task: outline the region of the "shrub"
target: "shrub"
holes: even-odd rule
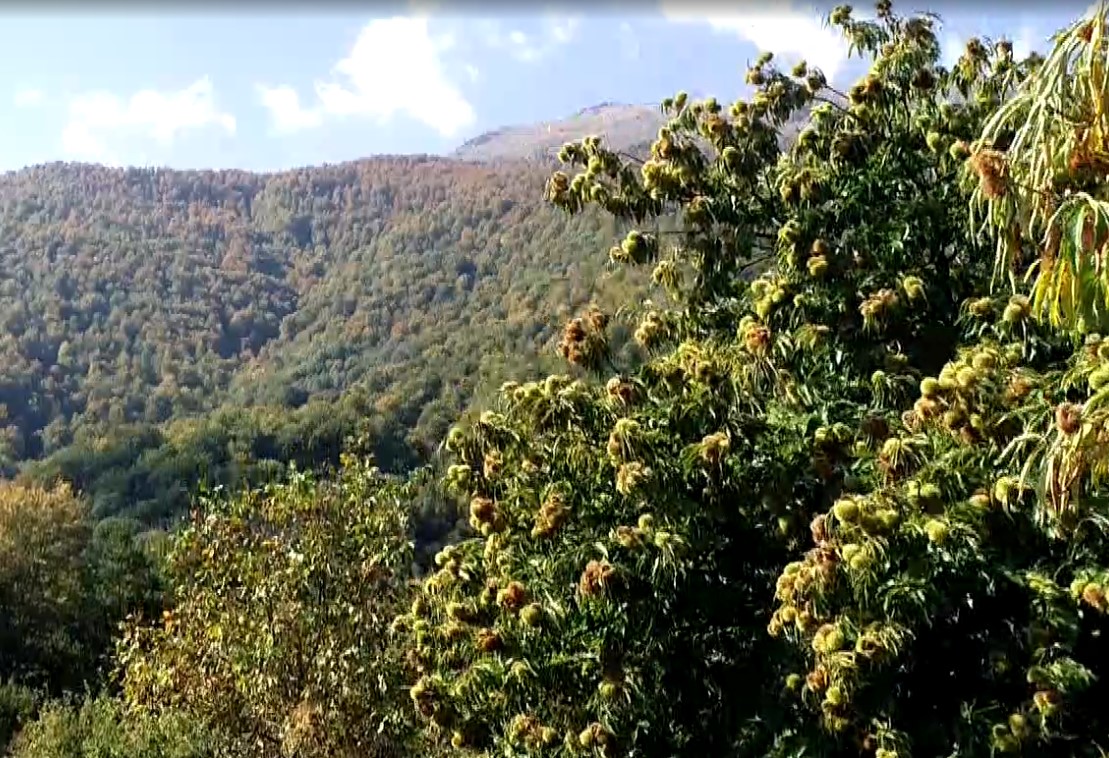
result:
[[[40,693],[28,687],[11,682],[0,685],[0,750],[8,744],[21,727],[34,717],[40,698]]]
[[[227,737],[232,754],[268,756],[283,752],[299,755],[357,756],[390,754],[398,740],[392,703],[398,697],[400,664],[392,655],[387,628],[407,593],[405,581],[411,558],[405,503],[410,487],[385,477],[369,465],[347,459],[337,479],[324,481],[300,472],[287,481],[232,497],[214,497],[202,503],[191,524],[174,538],[168,561],[169,605],[161,620],[131,622],[118,649],[124,701],[141,712],[157,714],[168,708],[205,722]]]
[[[38,719],[27,726],[14,741],[12,753],[13,758],[192,758],[214,758],[218,754],[207,730],[201,725],[176,713],[166,713],[156,716],[128,712],[120,702],[106,697],[87,698],[81,703],[73,705],[56,702],[46,705]]]

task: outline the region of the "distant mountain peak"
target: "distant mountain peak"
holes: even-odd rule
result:
[[[603,102],[582,109],[564,119],[530,124],[509,126],[490,131],[469,140],[454,151],[449,157],[469,161],[537,160],[550,160],[563,144],[593,134],[600,135],[611,148],[626,151],[646,145],[655,138],[659,129],[667,120],[656,105]]]
[[[626,108],[630,108],[643,107],[610,101],[607,101],[580,109],[574,116],[575,117],[594,115],[600,114],[604,112]]]

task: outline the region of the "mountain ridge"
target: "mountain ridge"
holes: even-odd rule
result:
[[[595,133],[620,152],[644,153],[666,118],[654,107],[606,102],[584,107],[564,120],[496,129],[464,144],[453,154],[376,155],[342,162],[263,172],[232,168],[119,167],[57,161],[0,174],[0,474],[45,482],[62,479],[91,495],[97,517],[123,513],[153,524],[182,511],[196,482],[234,487],[269,477],[289,460],[301,466],[334,465],[345,439],[358,438],[387,469],[399,470],[433,454],[451,423],[507,378],[568,371],[554,349],[564,322],[592,302],[606,309],[652,296],[648,271],[611,265],[606,253],[627,231],[626,225],[591,208],[570,216],[545,201],[543,189],[561,144]],[[639,354],[625,324],[613,322],[610,337],[620,362],[633,364]]]
[[[622,151],[640,147],[654,140],[659,129],[668,119],[656,105],[603,102],[582,108],[568,117],[546,121],[503,126],[483,133],[465,142],[447,155],[455,159],[474,162],[525,160],[552,160],[562,144],[593,134],[603,137],[610,149]]]
[[[642,276],[610,267],[605,252],[622,231],[595,212],[569,216],[542,199],[549,168],[526,160],[486,163],[423,155],[373,158],[269,173],[230,169],[115,168],[92,164],[55,162],[0,175],[0,473],[8,477],[33,468],[38,479],[66,478],[93,495],[98,514],[135,513],[148,520],[164,517],[185,501],[162,502],[163,495],[199,478],[195,467],[213,461],[233,473],[250,460],[280,461],[296,449],[318,450],[333,463],[343,437],[357,430],[333,425],[334,418],[372,420],[382,461],[412,459],[399,446],[432,451],[452,421],[504,373],[525,374],[554,359],[553,342],[567,317],[591,301],[621,300]],[[259,409],[226,414],[238,427],[200,422],[223,409]],[[363,397],[342,413],[327,408],[357,390]],[[314,402],[291,429],[283,417]]]

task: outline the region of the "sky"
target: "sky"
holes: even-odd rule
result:
[[[410,4],[245,4],[234,12],[211,5],[128,5],[40,6],[40,11],[0,8],[0,121],[0,171],[56,160],[183,168],[239,168],[264,171],[350,160],[378,154],[447,153],[468,139],[500,126],[555,120],[601,102],[656,103],[680,90],[729,102],[745,93],[744,70],[761,50],[770,49],[789,62],[802,57],[837,82],[852,82],[862,71],[837,34],[822,25],[823,8],[797,3],[699,4],[700,0],[555,5],[453,4],[448,0],[410,0]],[[1084,3],[976,2],[957,4],[950,1],[911,7],[941,13],[943,46],[955,56],[970,35],[1011,39],[1018,54],[1034,49],[1045,53],[1049,36],[1083,12]]]

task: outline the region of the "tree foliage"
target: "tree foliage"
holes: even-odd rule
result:
[[[322,473],[335,467],[347,438],[360,438],[384,470],[401,473],[430,458],[452,420],[487,386],[496,387],[508,370],[535,372],[537,350],[553,338],[561,310],[597,297],[615,303],[644,283],[605,275],[600,261],[582,255],[611,233],[611,222],[593,213],[567,220],[531,191],[544,169],[521,161],[488,166],[412,155],[262,175],[245,172],[121,169],[75,164],[41,165],[0,177],[0,269],[0,475],[48,487],[62,480],[90,498],[95,517],[131,516],[154,528],[168,527],[187,512],[190,499],[207,487],[256,487],[280,478],[289,463]]]
[[[187,512],[191,501],[199,493],[221,487],[233,491],[259,486],[281,479],[289,466],[323,473],[336,468],[345,448],[373,456],[386,471],[399,472],[412,469],[420,457],[406,440],[407,430],[398,418],[376,413],[366,393],[351,392],[334,401],[315,399],[296,409],[267,406],[243,408],[225,407],[198,418],[183,418],[164,425],[137,424],[118,427],[103,436],[83,437],[58,453],[25,466],[17,480],[47,486],[64,481],[89,497],[94,518],[131,517],[153,528],[173,526]]]
[[[46,706],[38,719],[22,732],[12,746],[12,758],[180,758],[214,758],[218,755],[211,731],[206,727],[177,713],[166,713],[155,716],[129,711],[118,701],[106,697],[88,698],[76,704],[52,703]]]
[[[729,107],[680,94],[662,105],[671,115],[644,165],[635,165],[592,138],[566,146],[561,156],[578,174],[555,173],[547,187],[550,200],[573,214],[592,204],[637,225],[609,255],[616,264],[649,265],[672,301],[645,314],[634,334],[653,356],[641,369],[610,376],[604,386],[564,377],[505,387],[500,405],[447,438],[457,460],[447,479],[468,502],[476,537],[442,551],[417,603],[398,621],[420,674],[410,694],[432,737],[474,754],[629,755],[976,755],[1025,749],[1064,755],[1096,755],[1103,728],[1092,711],[1106,667],[1095,640],[1102,634],[1104,527],[1097,487],[1104,468],[1100,399],[1086,401],[1087,380],[1100,364],[1097,339],[1075,352],[1071,338],[1037,323],[1028,296],[991,291],[990,241],[975,233],[970,205],[982,162],[980,136],[999,106],[1056,74],[1038,57],[1015,61],[1010,43],[972,40],[953,68],[943,68],[932,18],[898,16],[882,1],[874,19],[860,20],[845,6],[830,17],[871,70],[845,94],[804,64],[784,73],[764,54],[747,74],[756,94]],[[563,353],[571,362],[602,370],[607,317],[594,310],[566,327]],[[803,107],[811,112],[793,147],[781,150],[779,130]],[[744,272],[768,257],[773,270],[748,284]],[[677,213],[681,228],[666,229],[654,220]]]
[[[0,491],[0,603],[0,635],[2,639],[0,665],[8,677],[34,679],[45,671],[49,677],[61,677],[85,657],[76,642],[65,632],[82,621],[87,609],[84,600],[83,552],[89,540],[90,526],[84,504],[64,487],[53,490],[28,489],[6,484]]]
[[[286,481],[238,496],[205,500],[190,526],[175,537],[167,569],[172,588],[164,617],[155,625],[139,620],[128,627],[118,649],[125,701],[144,712],[159,713],[169,708],[188,715],[229,736],[225,748],[237,756],[306,755],[355,756],[392,755],[397,740],[390,703],[398,696],[400,661],[391,661],[388,628],[404,595],[411,556],[407,528],[407,503],[412,487],[384,479],[376,469],[352,459],[335,480],[321,482],[302,472]]]
[[[128,613],[156,606],[160,599],[155,565],[137,540],[137,528],[126,522],[105,522],[94,528],[86,503],[64,486],[48,489],[0,483],[0,678],[42,688],[53,695],[95,680],[118,624]]]
[[[1054,48],[1037,77],[1032,78],[992,116],[975,151],[972,169],[979,179],[974,202],[984,228],[996,237],[998,274],[1014,277],[1023,273],[1032,281],[1032,307],[1052,324],[1082,333],[1104,331],[1109,324],[1109,293],[1104,250],[1109,237],[1109,206],[1105,194],[1104,174],[1109,162],[1105,141],[1109,132],[1109,73],[1106,69],[1105,4],[1098,3],[1094,12],[1075,21],[1058,35]]]

